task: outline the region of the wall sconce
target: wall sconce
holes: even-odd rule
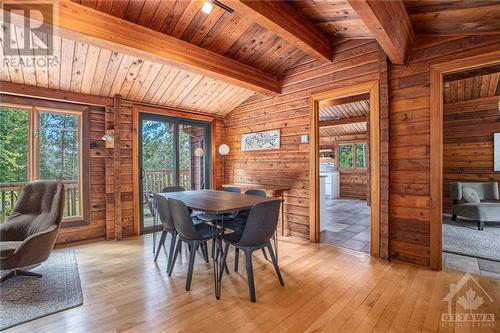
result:
[[[199,147],[195,149],[194,152],[194,156],[202,158],[200,157],[203,157],[204,153],[204,152],[203,148]]]
[[[220,145],[218,150],[220,154],[224,156],[229,154],[230,150],[229,146],[227,144],[223,144],[221,145]]]
[[[106,130],[106,134],[102,137],[102,140],[105,141],[105,147],[108,148],[114,148],[114,130]]]

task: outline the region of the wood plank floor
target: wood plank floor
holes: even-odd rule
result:
[[[230,266],[231,274],[224,277],[221,301],[216,301],[213,292],[213,277],[210,265],[205,264],[198,255],[191,292],[183,291],[187,268],[185,251],[172,276],[167,278],[165,253],[161,253],[157,264],[153,263],[150,235],[120,242],[98,242],[74,247],[78,261],[84,295],[84,305],[13,328],[9,332],[248,332],[437,332],[500,332],[500,281],[478,276],[474,276],[494,302],[482,295],[484,302],[476,312],[495,314],[494,327],[444,327],[441,322],[441,314],[447,312],[448,306],[442,299],[449,291],[450,283],[457,283],[465,273],[448,270],[437,272],[400,263],[390,263],[373,259],[366,254],[332,246],[315,244],[288,238],[280,241],[280,264],[286,287],[279,286],[271,264],[264,260],[260,251],[253,254],[257,294],[257,304],[249,303],[243,256],[240,261],[243,265],[238,273],[232,272],[232,257]],[[465,312],[455,298],[451,307],[454,312]],[[471,283],[465,288],[476,287]]]

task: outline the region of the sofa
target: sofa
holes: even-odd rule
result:
[[[500,202],[499,187],[497,182],[452,182],[450,185],[450,197],[453,201],[452,212],[452,220],[455,222],[458,216],[470,219],[477,221],[478,230],[484,230],[484,222],[489,222],[500,221]]]

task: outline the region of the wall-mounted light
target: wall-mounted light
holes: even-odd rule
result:
[[[220,145],[218,150],[220,154],[224,156],[229,154],[230,150],[229,146],[227,144],[223,144],[221,145]]]
[[[101,138],[104,142],[105,140],[105,147],[108,148],[114,148],[114,130],[106,130],[106,131],[105,135]]]
[[[209,14],[210,14],[213,8],[213,4],[211,0],[205,0],[205,2],[203,4],[201,9],[204,13]]]
[[[195,149],[194,152],[194,156],[199,157],[203,157],[204,153],[204,152],[203,148],[199,147]]]

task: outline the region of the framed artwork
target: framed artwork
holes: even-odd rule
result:
[[[499,172],[500,172],[500,133],[495,133],[494,136],[494,171]]]
[[[267,150],[280,149],[280,130],[270,130],[272,131],[255,132],[253,133],[243,134],[241,140],[241,150],[246,151]]]

